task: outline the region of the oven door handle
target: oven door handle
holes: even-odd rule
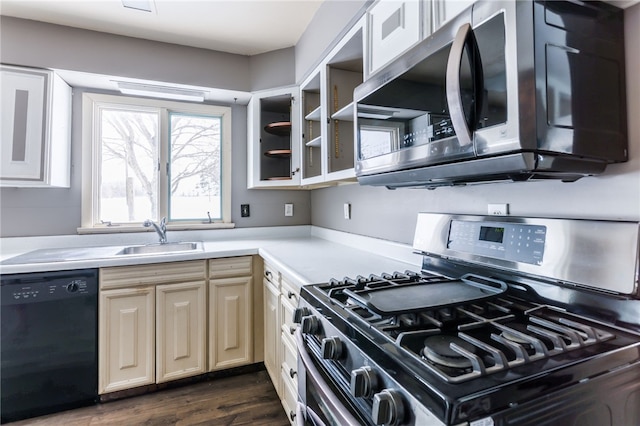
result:
[[[306,406],[298,401],[296,411],[295,426],[327,426],[318,415],[311,408]]]
[[[307,373],[307,378],[312,384],[327,407],[340,425],[345,426],[360,426],[360,422],[355,419],[348,410],[336,396],[322,377],[320,373],[313,363],[312,359],[307,352],[305,343],[302,334],[301,326],[296,330],[296,341],[298,348],[299,357],[305,368]]]

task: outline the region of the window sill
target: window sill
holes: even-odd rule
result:
[[[102,234],[130,233],[143,232],[153,232],[154,229],[140,226],[122,225],[114,225],[108,226],[95,227],[83,227],[77,228],[77,232],[79,235]],[[235,223],[197,223],[181,224],[167,224],[167,231],[209,230],[210,229],[230,229],[235,228]]]

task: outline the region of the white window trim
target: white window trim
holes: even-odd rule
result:
[[[229,107],[130,97],[91,93],[83,93],[82,106],[82,194],[81,227],[77,230],[79,234],[96,233],[114,233],[144,231],[150,230],[139,224],[119,224],[114,226],[95,224],[93,219],[97,217],[97,204],[93,196],[98,189],[99,180],[98,171],[100,156],[97,146],[97,126],[94,126],[94,118],[97,114],[98,104],[102,103],[117,104],[128,106],[158,108],[165,118],[169,111],[221,116],[222,122],[221,149],[222,185],[220,189],[222,197],[222,221],[206,222],[187,222],[181,221],[167,224],[167,228],[175,230],[230,228],[235,226],[231,221],[231,192],[232,188],[231,179],[231,108]],[[162,127],[161,144],[160,149],[166,150],[167,130]],[[160,175],[161,187],[166,187],[167,183],[166,171]]]

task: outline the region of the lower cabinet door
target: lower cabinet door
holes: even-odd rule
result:
[[[156,337],[157,341],[156,358],[156,382],[159,383],[200,374],[206,372],[206,310],[205,281],[163,285],[156,286],[157,310]]]
[[[154,371],[155,359],[155,290],[153,286],[147,287],[129,288],[104,291],[100,292],[99,319],[99,393],[101,394],[155,383]]]
[[[215,370],[250,364],[253,360],[252,305],[252,277],[237,277],[211,280],[209,284],[209,370]]]
[[[264,281],[264,315],[265,319],[264,326],[264,362],[266,369],[269,374],[278,395],[281,394],[280,361],[279,351],[280,343],[280,333],[281,327],[279,315],[279,299],[280,293],[278,288],[265,279]]]

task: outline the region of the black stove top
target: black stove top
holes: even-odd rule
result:
[[[368,332],[374,332],[419,362],[419,368],[427,369],[446,382],[459,383],[519,367],[552,358],[554,366],[573,363],[583,357],[624,347],[639,341],[639,336],[550,306],[526,300],[509,292],[489,290],[486,294],[478,293],[473,286],[469,301],[463,301],[456,287],[450,295],[445,286],[461,283],[460,279],[454,279],[423,272],[407,272],[340,280],[316,286],[332,303],[341,307],[344,314],[357,326]],[[410,290],[421,295],[428,306],[421,309],[395,309],[388,313],[382,313],[363,296],[382,289]],[[414,299],[407,303],[414,306],[423,303]],[[393,300],[386,300],[388,307],[393,304]],[[484,282],[496,281],[488,278]]]

